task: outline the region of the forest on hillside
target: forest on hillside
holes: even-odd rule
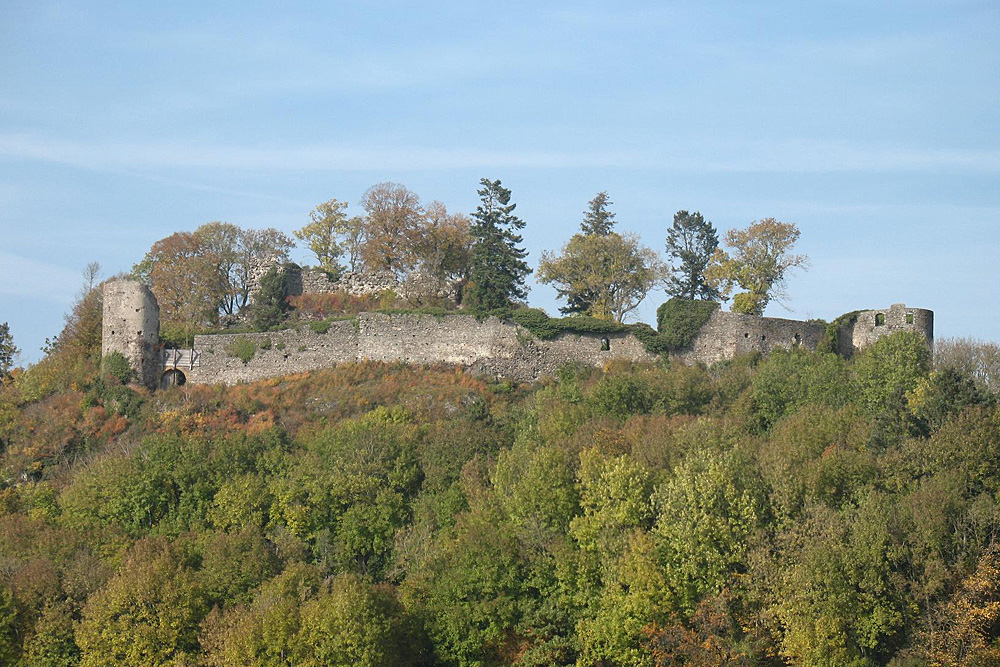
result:
[[[941,341],[934,359],[918,334],[890,335],[852,359],[798,349],[740,358],[708,369],[669,363],[562,368],[557,377],[531,385],[486,381],[458,369],[365,363],[238,386],[183,386],[151,393],[131,383],[130,370],[116,354],[101,361],[99,289],[81,299],[41,363],[6,373],[0,387],[0,664],[22,666],[269,665],[626,666],[707,665],[988,665],[1000,661],[1000,433],[995,346],[971,341]]]

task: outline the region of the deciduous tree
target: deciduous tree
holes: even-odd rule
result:
[[[475,313],[482,315],[507,315],[514,299],[523,299],[528,294],[524,278],[532,272],[524,260],[528,253],[520,245],[524,239],[517,232],[525,227],[525,222],[513,214],[517,204],[510,203],[511,191],[503,187],[500,180],[492,181],[483,177],[480,182],[482,187],[477,191],[482,201],[472,216],[474,221],[471,228],[473,240],[470,274],[472,285],[470,295]]]
[[[426,208],[423,227],[418,246],[416,249],[421,270],[428,275],[442,281],[466,279],[468,273],[472,240],[470,233],[470,220],[462,213],[449,213],[443,203],[434,200]]]
[[[361,248],[361,253],[366,269],[374,271],[391,271],[401,278],[416,265],[418,258],[414,250],[420,245],[423,230],[424,212],[418,195],[399,183],[385,182],[371,186],[362,197],[361,204],[365,211],[365,241]]]
[[[772,300],[780,303],[785,296],[784,290],[786,274],[794,268],[806,268],[808,257],[790,252],[801,234],[795,223],[782,223],[770,217],[753,223],[746,230],[728,230],[724,239],[726,245],[730,248],[731,254],[720,249],[716,250],[706,271],[707,283],[727,298],[735,285],[746,291],[735,294],[732,309],[737,312],[762,315],[766,307]]]
[[[346,210],[349,203],[331,199],[318,205],[310,214],[310,223],[294,232],[295,237],[304,242],[310,251],[316,256],[320,268],[335,275],[339,275],[342,270],[338,260],[344,253],[346,249],[349,253],[351,270],[354,270],[358,258],[360,237],[361,219],[348,217]]]
[[[145,539],[136,544],[126,558],[119,573],[101,590],[88,600],[76,633],[76,641],[82,652],[81,667],[92,667],[182,664],[192,661],[198,651],[198,626],[208,610],[203,592],[193,567],[196,561],[188,551],[191,546],[158,539]]]
[[[287,236],[276,229],[248,230],[229,223],[211,222],[201,226],[192,233],[180,232],[156,242],[142,260],[132,267],[132,276],[151,286],[160,306],[162,322],[183,324],[191,328],[214,322],[220,313],[234,314],[248,304],[250,291],[256,278],[265,267],[285,261],[293,244]]]
[[[603,235],[574,235],[558,256],[543,253],[539,268],[539,281],[545,283],[555,283],[560,298],[565,298],[575,308],[586,303],[585,314],[604,319],[612,319],[619,322],[639,305],[661,276],[662,264],[653,251],[640,243],[638,237],[632,234],[621,235],[613,232]]]
[[[1000,391],[1000,345],[967,337],[936,339],[934,347],[934,366],[937,371],[952,368],[975,379],[979,385],[995,393]]]
[[[672,225],[668,231],[666,246],[666,252],[670,268],[665,287],[668,295],[691,300],[718,300],[721,296],[719,290],[709,284],[706,277],[706,270],[718,246],[718,236],[715,227],[698,212],[690,213],[684,209],[675,213]]]
[[[191,232],[178,232],[155,243],[140,264],[133,268],[133,274],[146,274],[159,305],[162,322],[180,323],[192,328],[213,322],[217,317],[219,307],[225,298],[226,287],[214,260],[207,252],[200,238]]]

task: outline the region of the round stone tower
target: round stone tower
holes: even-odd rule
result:
[[[881,337],[900,331],[916,331],[922,334],[927,342],[928,346],[933,347],[933,325],[934,315],[932,310],[908,307],[904,304],[894,304],[887,309],[869,310],[859,312],[851,333],[851,340],[854,350],[861,350],[871,345]]]
[[[103,302],[102,357],[117,351],[127,358],[141,383],[150,388],[157,388],[162,364],[158,347],[159,341],[159,308],[155,297],[145,285],[130,279],[109,280],[103,287]]]

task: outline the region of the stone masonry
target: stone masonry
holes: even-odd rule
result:
[[[136,372],[140,383],[150,387],[156,387],[160,381],[161,363],[159,354],[159,307],[153,294],[147,287],[134,280],[113,280],[104,284],[103,292],[102,357],[116,351],[126,356]]]
[[[183,381],[198,383],[236,383],[326,368],[339,364],[366,360],[420,364],[451,364],[494,377],[530,381],[552,374],[564,363],[573,362],[601,366],[613,360],[650,362],[658,360],[631,333],[601,334],[563,333],[548,341],[535,338],[528,330],[512,322],[491,318],[482,321],[459,313],[444,315],[361,313],[355,318],[330,322],[322,333],[307,325],[279,332],[200,335],[194,338],[194,353],[187,356],[189,364],[168,367],[158,345],[159,310],[151,291],[137,282],[119,279],[105,286],[102,354],[119,351],[129,359],[144,384],[153,387],[162,383],[165,371],[179,384],[178,372],[183,373]],[[815,351],[827,333],[825,323],[760,317],[716,310],[694,339],[689,348],[672,356],[679,362],[713,364],[752,351],[766,353],[775,349],[799,347]],[[933,340],[933,312],[897,304],[888,309],[860,311],[842,332],[841,353],[864,349],[882,336],[895,331],[918,330],[931,345]],[[253,354],[246,363],[236,356],[240,348],[252,348]]]

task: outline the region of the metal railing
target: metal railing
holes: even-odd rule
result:
[[[161,352],[165,369],[181,369],[186,368],[191,369],[200,365],[200,352],[193,349],[166,349]]]

